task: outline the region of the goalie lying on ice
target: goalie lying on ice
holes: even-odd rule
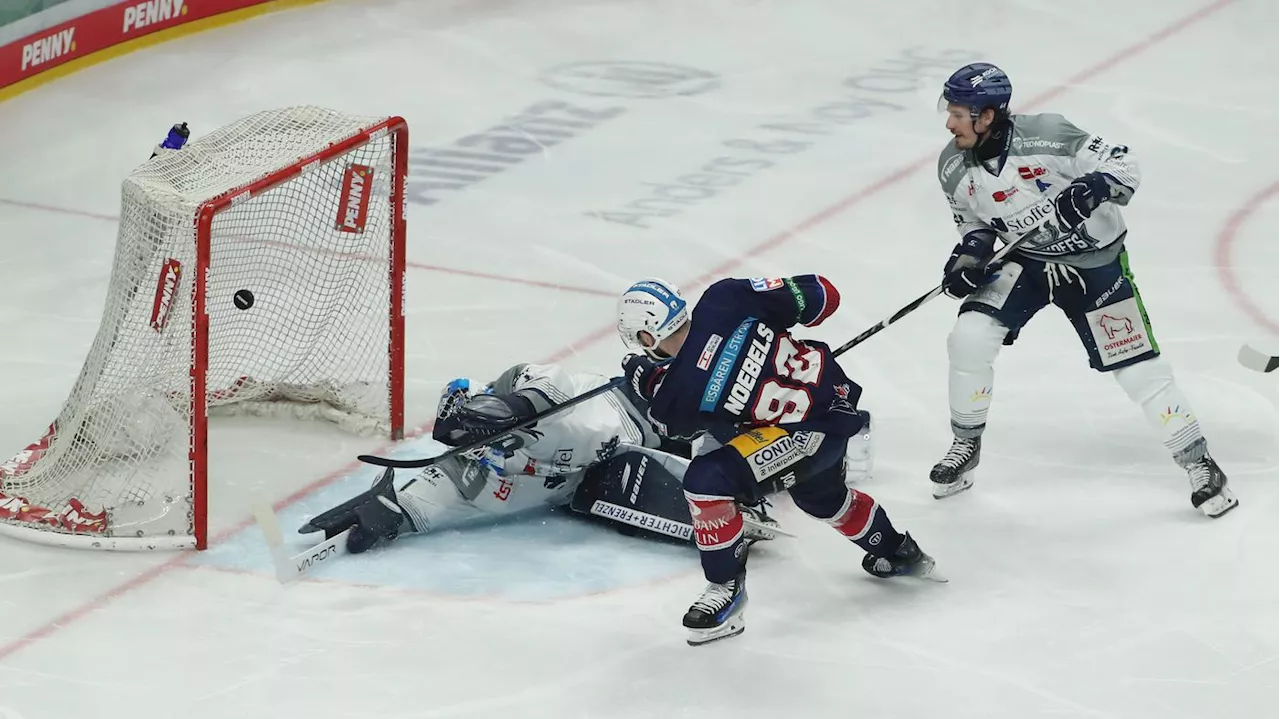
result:
[[[490,435],[495,439],[489,446],[430,465],[397,490],[389,470],[369,490],[305,523],[299,532],[324,531],[329,538],[353,526],[347,548],[354,554],[403,534],[424,533],[524,511],[541,505],[568,506],[576,512],[618,525],[618,529],[692,540],[692,524],[681,483],[690,446],[659,437],[653,430],[642,402],[621,388],[548,417],[527,428],[508,433],[510,427],[609,381],[604,377],[587,373],[570,373],[556,365],[517,364],[474,394],[468,379],[455,379],[443,390],[432,437],[448,446],[461,446]],[[773,539],[777,525],[758,508],[743,508],[754,539]]]

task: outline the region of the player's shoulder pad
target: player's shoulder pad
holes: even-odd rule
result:
[[[1060,114],[1052,113],[1031,115],[1015,115],[1013,119],[1014,126],[1010,152],[1011,156],[1047,155],[1060,156],[1075,156],[1089,139],[1089,135],[1077,127]]]
[[[965,151],[956,147],[954,142],[948,141],[940,154],[938,162],[938,180],[944,192],[949,196],[953,196],[963,176],[962,169],[965,165]]]

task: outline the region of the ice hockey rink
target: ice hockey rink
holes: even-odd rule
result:
[[[640,276],[666,277],[695,297],[712,279],[822,271],[842,290],[842,311],[808,335],[839,345],[930,288],[956,239],[933,167],[948,136],[935,104],[943,78],[968,61],[994,61],[1013,77],[1015,112],[1051,111],[1133,149],[1145,181],[1127,211],[1131,260],[1159,338],[1242,505],[1212,522],[1191,509],[1187,481],[1112,379],[1092,373],[1068,323],[1049,309],[998,362],[999,388],[975,489],[940,503],[929,496],[928,468],[949,446],[945,340],[956,306],[941,298],[841,359],[876,418],[877,472],[864,486],[936,557],[949,585],[873,580],[859,569],[861,551],[780,499],[775,514],[795,537],[753,550],[746,633],[702,648],[687,647],[679,618],[703,585],[694,548],[630,538],[553,511],[424,537],[336,563],[289,587],[277,582],[248,505],[254,495],[275,501],[287,529],[364,488],[372,475],[353,458],[387,445],[324,428],[262,420],[216,423],[211,433],[213,546],[205,553],[128,554],[52,549],[0,538],[0,719],[557,717],[777,717],[1174,719],[1278,716],[1277,377],[1247,371],[1234,358],[1242,342],[1275,353],[1278,311],[1277,4],[1270,0],[830,2],[826,0],[329,0],[177,39],[96,65],[0,103],[0,456],[9,457],[40,435],[66,398],[98,326],[112,261],[121,181],[177,120],[199,135],[263,109],[313,103],[356,114],[405,116],[418,154],[534,116],[573,121],[523,160],[448,190],[427,164],[411,164],[407,292],[409,425],[428,423],[440,388],[456,375],[488,380],[515,361],[556,361],[612,376],[624,351],[612,329],[614,295]],[[669,70],[669,82],[639,83],[634,68]],[[439,449],[417,437],[398,449],[408,456]]]

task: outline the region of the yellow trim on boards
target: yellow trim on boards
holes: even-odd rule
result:
[[[0,103],[70,74],[132,52],[178,38],[243,21],[253,17],[294,7],[316,4],[325,0],[269,0],[264,3],[216,15],[158,31],[117,44],[68,62],[49,70],[0,89]]]

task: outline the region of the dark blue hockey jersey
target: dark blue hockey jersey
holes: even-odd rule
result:
[[[793,339],[788,330],[797,324],[816,327],[838,308],[840,297],[834,286],[820,275],[802,275],[788,278],[724,279],[709,287],[693,309],[689,333],[677,356],[667,366],[650,405],[650,416],[668,436],[689,437],[706,430],[722,441],[748,428],[774,424],[792,431],[820,431],[830,435],[853,436],[863,425],[855,407],[862,389],[847,378],[826,343]]]

